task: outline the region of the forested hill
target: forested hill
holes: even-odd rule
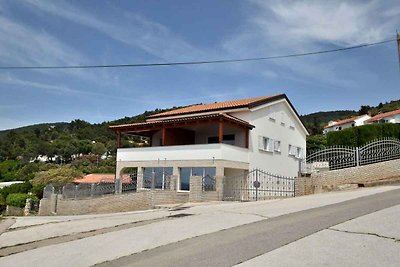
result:
[[[106,152],[114,156],[116,149],[116,136],[108,127],[112,125],[145,121],[146,116],[178,108],[177,106],[169,109],[156,109],[152,111],[145,111],[144,113],[131,117],[125,117],[117,120],[105,122],[97,124],[92,124],[82,120],[77,119],[69,123],[63,122],[37,124],[10,130],[0,131],[0,162],[9,159],[16,159],[24,161],[28,161],[35,158],[40,155],[45,155],[49,157],[60,156],[57,161],[70,162],[72,155],[83,154],[85,155],[90,154],[102,155]],[[125,147],[133,147],[142,145],[143,141],[140,138],[131,136],[124,136],[122,141]]]
[[[344,119],[360,115],[369,113],[373,116],[378,114],[395,110],[400,108],[400,100],[395,100],[388,102],[384,103],[380,103],[376,106],[362,105],[358,111],[352,110],[346,110],[330,111],[318,112],[305,115],[302,115],[301,118],[303,122],[309,131],[311,135],[318,134],[322,134],[323,127],[330,121],[335,121]]]
[[[40,155],[45,155],[49,157],[57,156],[64,162],[69,162],[72,160],[71,155],[86,154],[102,155],[106,152],[111,155],[114,155],[116,150],[116,136],[108,127],[111,125],[138,122],[144,121],[147,116],[161,112],[178,108],[177,106],[170,109],[158,109],[131,117],[127,117],[112,121],[105,122],[97,124],[92,124],[82,120],[75,120],[69,123],[62,122],[38,124],[11,130],[0,131],[0,162],[9,159],[18,159],[24,161],[28,161],[35,158]],[[381,103],[375,107],[367,106],[361,106],[359,111],[351,110],[344,110],[323,112],[319,112],[301,116],[301,118],[311,134],[321,134],[323,127],[331,120],[338,120],[347,118],[361,114],[365,114],[369,112],[375,115],[381,112],[391,111],[400,108],[400,100],[385,103]],[[133,147],[143,145],[143,141],[139,137],[129,136],[124,136],[122,141],[125,147]]]

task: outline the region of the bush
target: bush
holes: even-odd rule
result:
[[[400,139],[400,124],[386,123],[378,124],[364,125],[362,126],[349,128],[341,131],[333,132],[329,132],[327,135],[327,145],[330,146],[338,145],[349,146],[355,147],[364,145],[372,140],[385,137],[389,137],[396,138]]]
[[[324,135],[311,135],[307,137],[307,151],[308,153],[322,149],[323,149],[326,147],[327,143],[326,136]]]
[[[70,165],[66,165],[55,169],[50,169],[46,171],[43,171],[36,173],[35,178],[31,181],[34,186],[44,186],[50,183],[57,185],[60,185],[65,184],[71,182],[76,178],[83,176],[82,172],[73,167],[70,166]]]
[[[11,206],[18,207],[22,208],[25,207],[26,199],[29,198],[29,195],[24,193],[11,193],[13,194],[9,194],[6,199],[6,204]]]
[[[7,198],[8,195],[14,193],[27,193],[31,190],[32,186],[30,182],[23,182],[25,183],[14,184],[0,189],[0,195],[1,195],[5,198]]]
[[[0,194],[0,212],[4,211],[6,208],[6,201],[4,197]]]

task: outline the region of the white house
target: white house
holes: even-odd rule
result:
[[[338,121],[330,121],[324,128],[323,133],[325,134],[332,131],[338,131],[353,127],[355,127],[364,125],[367,120],[371,118],[372,117],[366,114],[364,115],[358,116]]]
[[[393,111],[379,114],[371,118],[366,121],[367,124],[380,123],[400,123],[400,109]]]
[[[302,123],[297,112],[285,94],[206,104],[198,104],[149,116],[145,122],[110,126],[118,135],[117,166],[117,181],[122,175],[124,168],[138,167],[138,187],[142,186],[141,176],[145,180],[152,172],[161,181],[160,186],[164,186],[164,176],[169,175],[177,176],[177,191],[189,191],[189,180],[191,176],[231,177],[244,174],[249,171],[258,168],[273,173],[288,176],[294,176],[298,175],[299,160],[305,156],[307,130]],[[138,148],[121,148],[121,134],[131,134],[148,137],[150,146]]]

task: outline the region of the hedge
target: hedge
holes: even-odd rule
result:
[[[369,142],[379,138],[389,137],[396,138],[400,139],[400,124],[386,123],[376,124],[366,125],[345,129],[340,131],[330,132],[327,135],[327,145],[330,146],[340,145],[347,146],[355,147],[364,145]]]
[[[5,198],[7,198],[8,195],[14,193],[28,193],[32,188],[32,184],[31,186],[30,182],[25,182],[23,183],[13,184],[9,186],[3,187],[5,188],[0,189],[0,194]]]
[[[6,204],[10,206],[21,207],[19,208],[24,208],[26,203],[26,199],[30,198],[31,199],[34,201],[36,201],[39,199],[34,195],[33,195],[22,193],[11,193],[13,194],[9,194],[6,199]]]

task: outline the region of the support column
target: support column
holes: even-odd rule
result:
[[[203,191],[202,190],[202,176],[191,176],[190,179],[190,187],[189,198],[189,202],[201,202],[202,200]]]
[[[122,144],[121,131],[118,131],[117,134],[117,148],[121,148],[122,146]]]
[[[213,178],[215,178],[215,183],[217,195],[218,202],[219,201],[223,200],[224,184],[225,176],[217,175]]]
[[[144,181],[143,182],[144,177],[143,170],[145,168],[141,167],[138,167],[137,170],[137,182],[136,191],[139,191],[143,189]]]
[[[160,141],[162,141],[161,145],[164,146],[165,146],[166,141],[165,143],[166,132],[166,128],[164,126],[162,129],[162,140]]]
[[[219,143],[222,143],[223,141],[223,137],[224,127],[223,122],[221,119],[219,122]]]
[[[246,128],[245,131],[245,147],[248,148],[249,148],[249,128]]]

